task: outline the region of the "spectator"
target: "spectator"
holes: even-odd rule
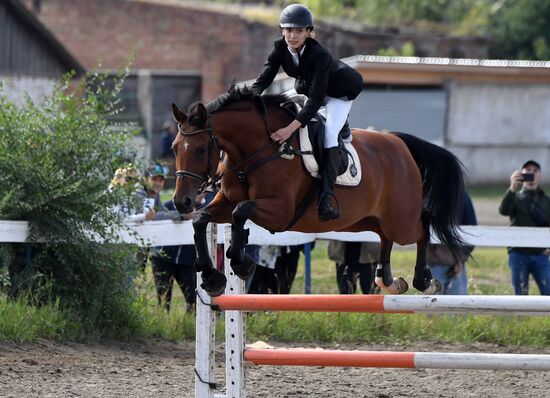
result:
[[[466,262],[475,247],[471,246],[464,246],[461,257],[457,259],[446,246],[439,244],[431,244],[428,246],[426,262],[432,273],[432,277],[438,280],[442,284],[442,289],[438,294],[453,295],[464,295],[468,294]],[[460,225],[477,225],[477,220],[472,201],[469,195],[465,193],[463,201],[463,208],[460,217]]]
[[[144,202],[146,195],[140,183],[141,174],[136,166],[129,163],[117,169],[109,187],[110,190],[117,189],[121,189],[125,195],[125,199],[122,203],[115,207],[115,211],[120,213],[125,216],[125,221],[130,222],[137,222],[155,219],[155,211],[153,207],[149,206],[150,202]]]
[[[300,251],[304,251],[304,245],[294,245],[292,246],[286,246],[280,247],[280,252],[275,265],[275,273],[277,277],[278,285],[278,294],[289,294],[291,290],[296,274],[300,255]],[[315,243],[313,242],[310,248],[314,247]]]
[[[181,288],[187,303],[187,311],[191,310],[195,302],[194,297],[194,287],[192,287],[190,293],[188,288],[194,283],[194,270],[191,265],[192,275],[192,281],[189,280],[189,275],[183,269],[191,260],[194,265],[194,257],[189,261],[189,257],[194,255],[194,245],[192,251],[188,248],[181,249],[181,246],[171,246],[167,247],[151,247],[149,254],[151,259],[157,294],[158,303],[169,311],[172,292],[173,279],[176,278],[175,273],[177,267],[178,274],[176,279]],[[163,189],[166,178],[167,169],[159,163],[156,163],[146,170],[142,194],[146,198],[153,201],[149,204],[155,212],[154,220],[166,220],[180,221],[185,218],[177,212],[171,204],[168,208],[160,199],[160,193]],[[143,265],[144,267],[148,256],[145,256]]]
[[[521,171],[514,171],[510,178],[510,185],[503,198],[499,208],[501,214],[510,217],[512,226],[535,227],[548,227],[550,223],[550,198],[538,187],[541,180],[541,167],[535,160],[529,160],[523,164]],[[512,282],[516,295],[527,295],[529,291],[529,275],[532,275],[542,295],[550,295],[550,262],[544,248],[532,248],[510,247],[508,251],[508,263],[511,270]]]
[[[175,158],[174,154],[172,150],[172,144],[177,135],[177,127],[176,123],[172,120],[166,120],[163,124],[163,130],[161,134],[160,141],[160,151],[159,158],[167,165],[168,169],[167,175],[174,175],[175,171]],[[175,188],[175,180],[166,180],[166,188],[172,189]]]
[[[161,134],[161,145],[160,158],[173,158],[172,144],[177,135],[177,128],[176,123],[172,120],[166,120],[163,124],[163,130]]]
[[[279,246],[259,246],[257,265],[255,271],[247,290],[247,293],[252,294],[266,294],[270,293],[275,294],[279,293],[278,282],[275,272],[275,265],[280,252]]]
[[[375,292],[376,288],[374,283],[374,279],[379,253],[380,244],[377,242],[354,242],[330,241],[328,248],[328,255],[331,260],[336,262],[336,277],[338,289],[340,294],[355,294],[358,280],[363,294],[370,294]]]
[[[258,260],[258,265],[247,293],[262,294],[270,293],[275,294],[289,294],[296,274],[300,253],[300,251],[304,249],[304,245],[295,245],[291,246],[261,246],[259,251]]]
[[[194,244],[188,245],[177,245],[160,247],[159,250],[154,252],[151,257],[154,273],[154,277],[157,293],[158,303],[168,311],[170,309],[174,279],[178,284],[186,302],[186,312],[191,312],[194,308],[196,300],[195,294],[196,286],[196,276],[195,267],[196,253]],[[164,206],[171,211],[176,211],[172,201],[164,201]],[[186,218],[191,218],[191,215],[187,215]]]

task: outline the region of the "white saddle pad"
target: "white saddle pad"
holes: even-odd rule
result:
[[[348,140],[344,140],[345,147],[350,154],[348,157],[348,166],[346,172],[338,176],[335,183],[338,185],[351,186],[357,186],[361,181],[361,167],[358,155],[352,144],[352,135]],[[321,177],[318,164],[313,154],[303,154],[302,156],[305,167],[312,176],[320,179]],[[300,147],[301,151],[305,151],[313,153],[313,149],[309,137],[307,126],[300,129]]]

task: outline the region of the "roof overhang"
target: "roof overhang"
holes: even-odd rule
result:
[[[356,55],[342,60],[361,73],[365,83],[427,85],[439,85],[449,80],[460,81],[526,83],[550,83],[550,62],[542,61],[514,60],[468,59],[439,58],[435,57],[401,57]]]

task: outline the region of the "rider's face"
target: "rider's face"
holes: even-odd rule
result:
[[[282,33],[286,43],[290,48],[297,52],[301,50],[304,45],[305,41],[309,35],[310,30],[305,28],[282,28]]]

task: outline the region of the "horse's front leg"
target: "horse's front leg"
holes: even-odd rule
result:
[[[244,225],[247,220],[254,215],[256,207],[254,201],[248,200],[239,203],[232,212],[233,222],[231,228],[231,244],[227,251],[227,256],[231,261],[231,267],[236,276],[243,280],[247,280],[253,276],[256,265],[254,261],[251,257],[244,253],[244,248],[248,242],[249,230],[244,228]]]
[[[209,251],[206,234],[207,224],[213,221],[224,222],[228,217],[231,211],[230,205],[225,197],[218,195],[209,206],[198,211],[193,218],[194,238],[197,257],[195,265],[196,272],[202,272],[201,277],[203,282],[201,286],[209,295],[213,297],[221,295],[224,291],[227,281],[225,275],[214,267]]]
[[[376,285],[385,290],[391,294],[404,294],[408,289],[408,283],[402,278],[393,278],[390,264],[391,252],[393,243],[380,233],[381,245],[380,244],[379,262],[376,271],[375,281]]]
[[[431,295],[439,293],[442,289],[441,283],[437,280],[432,278],[431,270],[426,265],[426,253],[428,245],[428,238],[425,237],[417,243],[417,253],[413,285],[416,289],[427,295]]]

